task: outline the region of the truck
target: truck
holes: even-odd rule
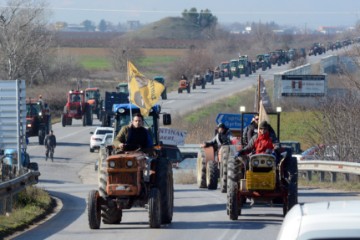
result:
[[[162,144],[159,140],[159,121],[160,115],[162,115],[163,125],[171,125],[171,115],[166,113],[162,113],[160,105],[154,105],[151,110],[149,116],[144,117],[144,126],[150,131],[153,138],[153,147],[149,149],[138,151],[134,151],[116,152],[114,146],[111,145],[107,146],[105,157],[100,159],[98,166],[98,178],[99,186],[97,190],[91,190],[88,195],[88,203],[87,207],[88,215],[88,221],[90,229],[99,229],[101,224],[101,219],[104,224],[119,224],[122,220],[123,211],[135,207],[148,207],[149,216],[149,224],[150,228],[159,228],[163,224],[169,224],[172,222],[174,206],[174,192],[172,166],[172,162],[177,161],[181,161],[181,154],[176,145],[168,145]],[[114,118],[114,130],[116,135],[122,126],[128,125],[131,120],[131,115],[140,112],[139,108],[131,104],[116,104],[113,106]]]
[[[127,86],[127,82],[125,87],[124,83],[118,90],[123,90],[120,92],[121,91],[115,92],[105,92],[105,97],[103,101],[103,105],[100,114],[101,126],[104,127],[110,127],[112,124],[112,119],[114,115],[114,112],[112,111],[113,107],[114,104],[127,103],[129,103],[129,94]]]

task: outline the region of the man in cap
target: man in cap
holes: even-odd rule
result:
[[[219,123],[221,124],[218,124],[216,134],[214,138],[212,140],[204,142],[201,146],[202,147],[206,147],[213,146],[215,150],[216,150],[222,146],[223,145],[230,145],[231,143],[230,139],[231,137],[231,131],[223,123]]]
[[[262,121],[259,126],[259,130],[258,134],[251,138],[248,144],[241,150],[236,154],[237,157],[246,154],[253,152],[255,152],[255,154],[269,153],[269,154],[273,152],[274,147],[272,139],[271,139],[269,130],[270,126],[267,121]]]

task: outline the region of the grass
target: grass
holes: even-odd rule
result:
[[[78,60],[80,60],[80,64],[87,70],[95,71],[98,70],[110,70],[112,69],[112,65],[110,60],[109,59],[105,57],[89,56],[83,56]]]
[[[24,228],[36,220],[41,216],[47,214],[50,210],[52,206],[52,202],[49,194],[45,191],[36,187],[30,186],[20,193],[14,199],[14,208],[12,212],[6,215],[0,215],[0,238],[4,237]]]

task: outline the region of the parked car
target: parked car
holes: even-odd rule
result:
[[[311,147],[307,149],[300,154],[294,154],[293,156],[297,158],[298,161],[307,160],[319,160],[323,159],[323,152],[324,146],[322,145],[318,145]]]
[[[100,145],[104,138],[105,134],[109,133],[113,134],[114,130],[112,127],[97,127],[95,131],[89,133],[93,135],[90,138],[90,152],[94,152],[95,149],[99,150],[100,149]]]
[[[347,201],[331,201],[297,204],[288,212],[283,222],[279,233],[276,240],[293,240],[328,239],[360,239],[360,230],[359,226],[360,218],[360,200],[349,200]]]

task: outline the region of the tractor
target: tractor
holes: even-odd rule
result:
[[[231,73],[232,75],[238,77],[236,78],[240,78],[240,70],[239,61],[236,59],[234,59],[230,61],[230,67]]]
[[[181,79],[179,82],[178,93],[182,93],[183,90],[186,90],[188,94],[189,92],[190,94],[191,88],[191,82],[189,80],[185,79]]]
[[[85,100],[85,95],[84,91],[80,90],[69,90],[67,98],[67,102],[64,108],[63,112],[61,116],[61,121],[63,128],[67,125],[72,125],[72,119],[81,119],[82,121],[82,125],[85,126],[92,126],[93,120],[93,116],[92,109],[91,105],[87,102]]]
[[[283,148],[280,141],[279,148],[276,148],[273,154],[259,154],[247,155],[239,157],[230,158],[227,167],[227,210],[230,220],[237,220],[243,208],[246,204],[248,198],[251,202],[250,206],[255,206],[259,204],[267,204],[270,206],[277,204],[282,204],[283,212],[284,216],[298,201],[298,193],[297,184],[298,178],[297,159],[293,157],[291,148]],[[279,137],[279,121],[280,117],[279,113],[269,113],[278,115],[277,122],[277,134]]]
[[[98,120],[99,118],[100,120],[100,113],[102,105],[102,101],[99,88],[86,88],[85,91],[85,99],[87,102],[87,103],[91,105],[93,114],[96,114]]]
[[[148,207],[149,224],[150,228],[159,228],[163,224],[171,224],[173,215],[174,197],[172,163],[177,161],[181,161],[181,154],[177,146],[161,144],[159,140],[159,117],[161,109],[159,105],[152,106],[149,116],[144,117],[144,126],[150,131],[153,138],[154,145],[152,148],[133,151],[127,151],[117,152],[112,145],[106,146],[106,152],[105,157],[101,158],[98,165],[98,176],[99,186],[98,190],[93,190],[89,192],[87,210],[88,208],[88,221],[90,229],[100,229],[101,219],[104,224],[119,224],[122,220],[123,211],[135,207]],[[115,116],[114,127],[115,136],[122,126],[128,125],[131,120],[131,115],[140,112],[139,108],[131,104],[115,104],[113,108]],[[171,124],[171,118],[170,114],[162,113],[163,117],[163,125],[167,125]],[[139,219],[140,223],[144,219]]]
[[[206,83],[205,79],[202,75],[198,74],[195,74],[193,77],[192,84],[192,88],[195,89],[196,89],[196,86],[201,86],[202,89],[205,89]]]
[[[38,136],[38,140],[40,145],[44,145],[44,139],[46,135],[51,129],[51,117],[49,107],[48,109],[47,104],[42,101],[33,100],[31,98],[26,101],[26,135],[27,137]]]
[[[228,77],[230,81],[231,79],[232,81],[233,75],[230,68],[230,63],[227,61],[225,61],[220,64],[220,70],[219,74],[221,79],[221,81],[225,81],[225,78]]]

